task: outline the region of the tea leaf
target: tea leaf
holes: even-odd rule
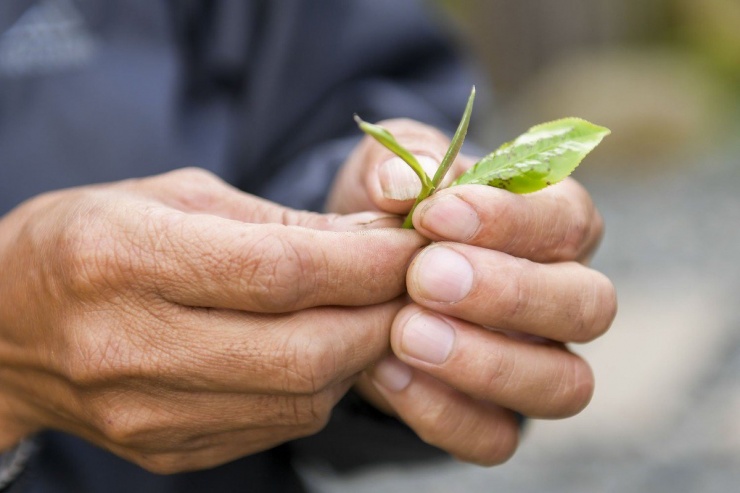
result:
[[[458,154],[462,146],[466,136],[472,112],[476,91],[474,86],[473,86],[462,117],[448,149],[441,163],[434,176],[432,182],[435,189],[439,186]]]
[[[529,131],[485,157],[455,181],[452,185],[473,184],[482,184],[504,189],[517,193],[530,193],[560,181],[572,173],[587,154],[597,146],[610,130],[578,118],[567,118],[531,127]]]
[[[380,125],[372,124],[363,120],[356,114],[354,118],[360,129],[364,132],[372,137],[407,163],[417,175],[421,181],[423,190],[429,190],[433,189],[430,179],[416,158],[396,140],[394,136],[386,129]]]

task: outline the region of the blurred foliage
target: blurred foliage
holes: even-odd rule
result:
[[[522,81],[557,57],[575,50],[606,48],[616,46],[642,47],[660,45],[693,51],[697,56],[705,58],[718,73],[740,82],[740,0],[433,0],[448,12],[461,29],[463,40],[491,70],[497,90],[505,92],[516,91]]]
[[[676,0],[675,2],[679,15],[678,29],[681,38],[699,53],[707,57],[715,67],[724,73],[733,80],[735,89],[740,91],[740,0]]]
[[[491,82],[498,102],[482,138],[483,142],[512,137],[534,123],[567,116],[579,116],[612,128],[613,135],[598,152],[602,162],[643,172],[645,163],[658,167],[660,163],[698,162],[691,152],[707,148],[718,138],[734,138],[740,114],[740,0],[434,0],[450,14],[461,40],[480,63]]]

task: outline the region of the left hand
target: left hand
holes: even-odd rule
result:
[[[407,290],[413,302],[397,313],[391,331],[392,354],[366,372],[357,389],[379,408],[396,414],[426,441],[463,460],[488,465],[504,462],[517,448],[519,427],[514,412],[532,417],[559,418],[574,415],[588,405],[594,386],[594,377],[586,361],[568,350],[565,343],[589,341],[606,332],[616,313],[616,298],[613,285],[605,276],[585,266],[603,232],[602,221],[587,192],[576,181],[571,179],[534,194],[520,195],[489,187],[470,185],[441,190],[420,204],[414,215],[415,230],[435,243],[420,251],[407,272]],[[403,163],[369,138],[365,138],[342,170],[327,204],[330,211],[344,213],[363,210],[379,210],[399,215],[408,211],[419,190],[418,179]],[[411,120],[395,120],[382,123],[412,152],[432,164],[440,162],[449,142],[439,131]],[[474,160],[459,156],[451,171],[449,181],[472,164]]]

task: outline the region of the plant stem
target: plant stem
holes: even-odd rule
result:
[[[415,210],[419,203],[425,199],[429,196],[434,192],[435,188],[434,186],[426,186],[422,182],[422,189],[420,193],[417,197],[411,209],[405,219],[403,223],[402,228],[407,229],[414,229],[412,218]]]

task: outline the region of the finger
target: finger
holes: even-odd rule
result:
[[[585,361],[558,344],[537,344],[512,338],[453,318],[439,315],[411,304],[400,313],[394,322],[391,339],[394,352],[402,361],[471,396],[534,417],[556,418],[570,416],[582,410],[588,403],[592,395],[594,382],[592,372]]]
[[[408,212],[421,189],[421,181],[406,163],[370,137],[365,137],[350,157],[340,173],[327,203],[327,209],[334,212],[344,213],[361,210],[378,210],[396,214],[400,214]],[[432,177],[443,158],[449,145],[449,138],[435,128],[410,120],[399,119],[380,123],[395,135],[397,140],[415,156],[428,175]],[[468,158],[460,158],[461,163]],[[450,179],[443,183],[449,183]]]
[[[414,301],[433,310],[482,325],[521,332],[563,342],[586,342],[598,337],[608,329],[616,313],[616,297],[613,285],[604,275],[575,262],[567,262],[552,264],[539,264],[498,252],[477,247],[453,243],[437,243],[423,250],[413,261],[407,275],[408,292]]]
[[[588,193],[574,180],[568,179],[563,182],[536,193],[519,195],[491,187],[473,185],[453,187],[440,191],[422,203],[414,213],[414,225],[419,233],[435,241],[449,240],[501,251],[511,255],[541,262],[568,261],[573,260],[584,261],[593,253],[603,233],[603,222]]]
[[[285,431],[279,428],[267,429],[230,432],[211,437],[210,444],[196,448],[184,448],[180,450],[170,450],[166,452],[148,453],[130,449],[111,444],[106,447],[112,452],[152,473],[165,475],[210,469],[236,460],[243,457],[268,450],[289,441],[304,436],[293,429]]]
[[[272,223],[331,231],[351,231],[367,229],[380,226],[397,227],[396,221],[383,214],[368,212],[344,215],[334,214],[322,214],[306,211],[298,211],[243,192],[225,182],[211,172],[197,168],[186,168],[148,178],[122,182],[120,188],[145,194],[179,211],[190,213],[205,213],[239,221],[259,224]]]
[[[277,395],[314,395],[348,380],[379,359],[387,351],[391,322],[404,301],[396,300],[387,303],[358,308],[333,307],[310,309],[285,315],[260,315],[237,312],[200,311],[186,323],[180,323],[177,330],[159,331],[155,340],[149,339],[150,354],[134,365],[135,369],[157,377],[154,382],[166,382],[169,387],[186,391],[237,392]],[[120,371],[120,366],[113,361],[106,361],[100,365]],[[127,358],[127,352],[119,349],[122,358]]]
[[[176,447],[193,449],[212,444],[213,437],[217,435],[269,428],[295,429],[292,433],[305,433],[316,432],[326,424],[333,408],[355,382],[355,376],[311,395],[285,395],[255,394],[240,392],[218,392],[191,389],[173,390],[168,388],[143,386],[134,390],[105,392],[86,399],[87,413],[96,429],[104,436],[116,442],[151,452],[165,452],[172,449],[175,437],[183,442]]]
[[[162,407],[168,408],[167,403],[159,400],[158,405],[148,411],[144,409],[132,419],[122,413],[122,409],[131,407],[132,392],[120,392],[121,400],[127,400],[122,407],[111,407],[108,413],[96,416],[81,398],[68,397],[64,403],[66,407],[58,407],[39,417],[42,423],[47,423],[46,429],[55,429],[81,437],[153,472],[170,473],[213,466],[235,458],[270,448],[285,441],[307,435],[307,429],[297,426],[280,425],[265,427],[255,427],[210,433],[205,431],[210,424],[216,422],[223,428],[224,418],[196,425],[191,421],[189,430],[169,427],[155,430],[147,418],[158,416]],[[59,412],[73,403],[80,408],[76,416],[67,412]],[[182,455],[180,460],[164,466],[169,455]],[[214,399],[223,399],[223,395],[213,394]],[[138,430],[134,426],[141,423],[146,426]],[[52,390],[58,393],[58,387]]]
[[[519,426],[513,413],[500,407],[473,399],[429,376],[408,366],[391,356],[377,364],[370,372],[370,377],[378,390],[400,418],[417,433],[422,440],[444,450],[462,460],[484,465],[492,465],[504,462],[514,453],[518,444]]]
[[[209,436],[203,440],[203,446],[181,445],[179,441],[170,443],[170,447],[163,446],[163,451],[151,451],[127,446],[97,435],[79,434],[84,438],[101,446],[113,453],[151,472],[158,474],[172,474],[207,469],[227,463],[242,457],[264,451],[291,440],[305,436],[294,428],[287,429],[279,427],[261,429],[236,431]]]
[[[387,301],[403,292],[405,271],[412,256],[426,240],[415,233],[398,229],[380,229],[361,232],[327,232],[298,227],[267,224],[255,225],[204,215],[174,213],[169,210],[149,211],[143,219],[136,217],[137,223],[129,226],[135,233],[131,246],[112,259],[125,282],[134,282],[171,302],[197,307],[226,308],[259,312],[287,312],[320,305],[363,305]]]
[[[146,393],[139,391],[105,393],[87,401],[87,416],[91,421],[86,425],[70,421],[62,427],[67,431],[82,435],[111,449],[130,454],[152,457],[179,454],[209,453],[222,455],[230,450],[238,450],[243,455],[256,452],[286,441],[319,432],[328,422],[332,409],[354,382],[347,381],[313,396],[295,397],[204,392],[200,393],[159,391]]]

